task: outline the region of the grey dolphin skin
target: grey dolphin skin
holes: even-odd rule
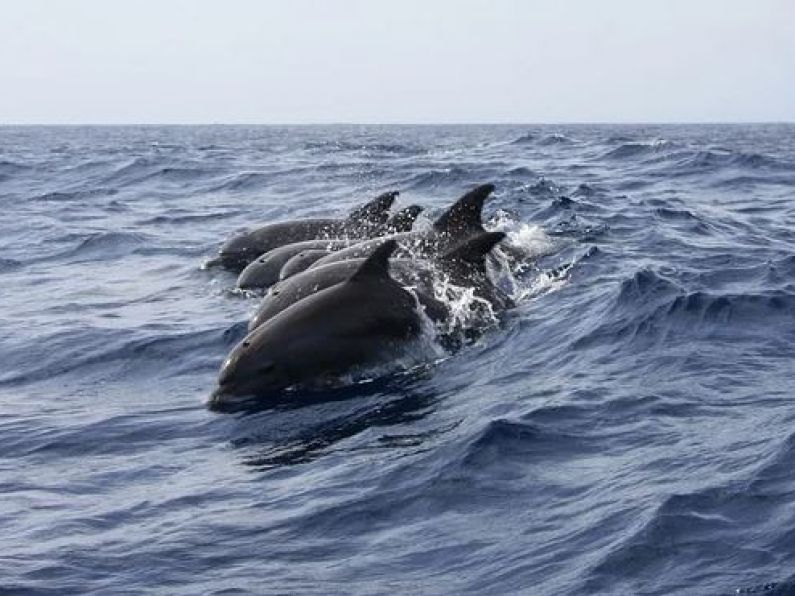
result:
[[[323,257],[310,266],[310,269],[348,259],[366,257],[378,246],[390,239],[398,240],[398,255],[424,256],[442,252],[471,237],[485,231],[482,224],[482,211],[485,201],[495,188],[493,184],[485,184],[476,187],[460,198],[437,219],[431,230],[399,233],[389,236],[366,240]]]
[[[380,195],[365,205],[355,210],[345,219],[324,218],[296,220],[273,223],[239,235],[232,238],[223,245],[215,262],[220,263],[223,267],[238,272],[259,256],[273,249],[289,244],[308,240],[347,237],[365,239],[383,229],[389,218],[389,210],[400,192],[390,191]]]
[[[421,333],[421,324],[414,297],[389,276],[389,258],[397,244],[392,242],[383,245],[364,261],[349,279],[318,292],[290,306],[247,335],[232,351],[223,364],[218,379],[218,386],[211,396],[209,406],[218,409],[236,406],[255,397],[260,405],[277,405],[285,400],[285,394],[280,391],[295,384],[321,381],[329,376],[346,373],[359,366],[377,362],[390,353],[398,350]]]
[[[438,258],[438,266],[442,274],[447,276],[454,285],[474,287],[475,295],[489,301],[495,309],[503,310],[512,306],[510,298],[492,284],[485,270],[485,255],[506,236],[503,232],[485,232],[455,247]],[[264,298],[256,313],[249,323],[249,330],[253,330],[289,306],[318,291],[336,284],[350,277],[363,263],[364,259],[351,259],[304,271],[276,284]],[[415,260],[393,259],[389,262],[391,275],[403,285],[414,286],[416,295],[426,314],[434,321],[443,320],[448,314],[446,305],[434,298],[431,272],[423,268],[423,264]]]
[[[325,252],[320,258],[334,251],[342,249],[352,245],[355,241],[339,239],[329,240],[310,240],[288,244],[274,249],[262,255],[247,265],[239,275],[236,285],[241,289],[250,289],[267,288],[279,280],[281,270],[287,262],[295,256],[307,250],[324,250]]]
[[[392,233],[407,232],[411,230],[417,218],[424,208],[418,205],[411,205],[401,210],[387,220],[386,227],[387,233]]]
[[[282,268],[279,275],[279,281],[283,280],[303,271],[316,261],[334,251],[319,249],[312,249],[310,250],[304,250],[289,259]]]

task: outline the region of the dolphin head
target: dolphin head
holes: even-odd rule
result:
[[[265,339],[252,332],[235,347],[223,363],[218,378],[218,386],[211,396],[209,404],[212,408],[221,409],[244,402],[255,396],[284,389],[291,384],[287,372],[274,356],[275,352]]]
[[[220,249],[218,259],[221,265],[226,268],[235,271],[241,271],[261,253],[255,248],[248,233],[242,233],[227,240]]]

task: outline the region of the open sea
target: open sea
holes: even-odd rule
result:
[[[795,124],[754,125],[0,127],[0,594],[584,594],[781,595],[795,592]],[[435,360],[415,374],[390,375],[336,389],[307,407],[221,414],[205,408],[223,358],[242,335],[258,299],[232,291],[235,275],[202,266],[236,230],[282,219],[343,214],[383,190],[401,189],[399,205],[424,204],[431,216],[469,189],[489,181],[498,188],[484,211],[492,226],[507,225],[536,255],[512,283],[519,304],[475,342]]]

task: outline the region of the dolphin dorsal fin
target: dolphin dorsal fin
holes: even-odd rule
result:
[[[481,218],[482,209],[485,201],[495,188],[493,184],[485,184],[476,187],[457,200],[434,224],[434,229],[439,233],[455,237],[484,231]]]
[[[377,247],[370,256],[366,259],[355,273],[351,276],[350,281],[361,281],[385,278],[389,278],[389,259],[397,247],[397,241],[393,239],[389,239]]]
[[[423,210],[423,207],[418,205],[411,205],[399,211],[388,220],[387,225],[390,230],[396,232],[406,232],[411,230],[416,219]]]
[[[349,220],[354,221],[368,220],[375,219],[379,220],[381,219],[385,220],[387,213],[399,194],[399,191],[388,191],[378,196],[371,201],[352,211],[348,217]]]
[[[464,262],[472,264],[480,265],[484,263],[484,257],[501,241],[507,236],[504,232],[484,232],[462,243],[447,251],[441,256],[441,260]]]

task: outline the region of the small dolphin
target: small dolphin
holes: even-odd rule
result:
[[[331,250],[315,249],[304,250],[289,259],[281,269],[279,276],[280,281],[288,278],[303,271],[316,261],[332,252]]]
[[[325,251],[318,258],[325,256],[334,251],[342,249],[352,245],[356,241],[340,239],[330,240],[310,240],[288,244],[269,251],[247,265],[239,275],[236,284],[239,289],[254,289],[270,287],[279,280],[281,270],[287,262],[295,256],[309,250],[321,250]]]
[[[389,217],[389,210],[400,192],[390,191],[380,195],[370,202],[356,209],[345,219],[322,218],[285,221],[269,224],[231,238],[223,245],[215,262],[230,270],[240,271],[259,256],[271,250],[287,244],[309,240],[345,237],[366,239],[384,227]]]
[[[328,377],[349,372],[359,366],[377,362],[390,353],[399,351],[421,333],[421,322],[414,297],[389,276],[389,258],[396,246],[395,241],[383,245],[364,261],[349,279],[320,291],[290,306],[248,334],[231,352],[221,367],[217,388],[212,394],[209,405],[214,408],[233,406],[254,395],[260,403],[277,405],[284,397],[279,391],[297,384],[321,381]]]

